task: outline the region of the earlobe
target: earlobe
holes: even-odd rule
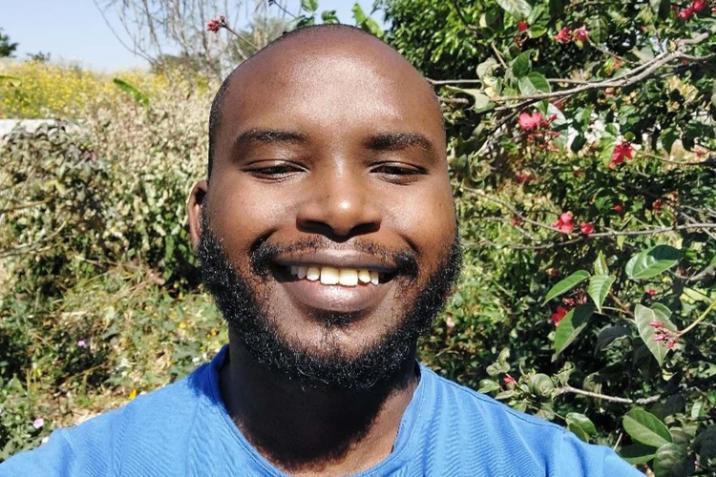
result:
[[[193,187],[188,198],[187,205],[189,228],[189,234],[193,249],[196,250],[200,241],[202,230],[202,216],[206,212],[206,206],[208,191],[208,184],[207,180],[199,180]]]

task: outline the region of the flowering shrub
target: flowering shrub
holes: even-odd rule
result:
[[[707,1],[587,2],[556,0],[464,1],[386,0],[381,3],[392,26],[385,36],[433,81],[445,106],[450,138],[450,165],[458,203],[467,263],[463,282],[439,325],[437,334],[423,341],[423,358],[447,375],[489,393],[513,406],[562,423],[584,440],[613,446],[627,459],[657,476],[712,475],[716,472],[716,376],[714,322],[716,315],[716,103],[713,74],[716,69],[716,3]]]

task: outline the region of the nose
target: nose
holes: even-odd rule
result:
[[[315,179],[309,185],[310,190],[307,200],[302,203],[297,214],[297,225],[299,230],[310,233],[319,233],[335,241],[345,241],[352,237],[377,231],[381,224],[381,214],[375,193],[371,194],[366,178],[357,171],[353,172],[338,168],[321,174],[316,174]]]

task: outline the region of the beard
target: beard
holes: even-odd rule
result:
[[[315,317],[325,329],[325,347],[319,352],[307,349],[288,340],[279,333],[275,319],[267,309],[272,296],[253,290],[249,280],[234,269],[211,226],[207,214],[202,214],[202,232],[197,252],[202,279],[232,331],[256,361],[306,387],[327,387],[344,390],[365,391],[394,384],[409,361],[414,359],[417,339],[430,330],[434,319],[443,307],[459,274],[462,256],[458,237],[443,251],[443,257],[435,271],[425,281],[425,285],[417,291],[415,301],[403,310],[395,328],[386,331],[375,343],[370,343],[354,356],[348,356],[330,341],[330,330],[347,325],[356,318],[352,313],[322,312]],[[406,296],[405,291],[417,285],[419,270],[415,254],[411,251],[392,252],[374,244],[356,242],[355,246],[365,252],[389,258],[397,265],[396,274],[392,279],[402,281],[398,296]],[[316,239],[279,247],[260,240],[252,247],[250,256],[251,272],[259,279],[268,279],[274,258],[284,252],[315,248],[326,242]]]

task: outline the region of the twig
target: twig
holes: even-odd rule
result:
[[[490,45],[498,60],[505,70],[509,69],[505,61],[500,52],[497,48],[494,42],[490,42]]]
[[[628,398],[619,397],[606,395],[604,394],[588,391],[581,389],[575,388],[569,385],[566,385],[556,389],[556,395],[567,393],[571,393],[585,396],[608,401],[626,404],[642,404],[642,405],[657,401],[661,398],[661,395],[656,395],[645,398],[640,398],[635,400]]]

